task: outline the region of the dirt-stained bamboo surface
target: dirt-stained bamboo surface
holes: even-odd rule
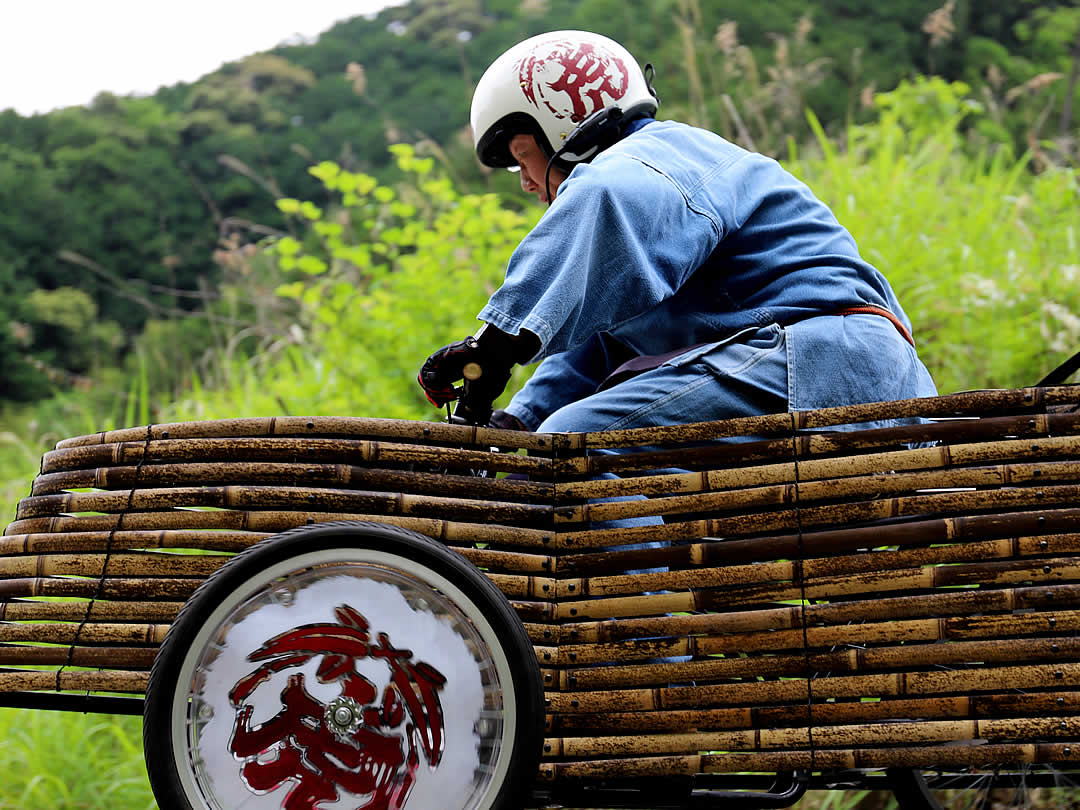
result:
[[[289,528],[338,520],[376,521],[411,529],[444,543],[487,573],[525,623],[544,682],[548,728],[539,780],[550,782],[751,771],[904,767],[991,770],[1004,764],[1049,763],[1067,770],[1080,760],[1080,389],[1062,386],[962,394],[680,426],[585,434],[540,435],[453,425],[375,419],[282,417],[143,426],[67,439],[50,452],[0,541],[0,692],[141,692],[156,649],[186,598],[232,555]],[[648,518],[652,525],[622,528],[618,520]]]

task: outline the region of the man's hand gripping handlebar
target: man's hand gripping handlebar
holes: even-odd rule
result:
[[[428,357],[418,373],[418,381],[429,401],[439,409],[458,399],[454,418],[475,425],[488,425],[492,418],[492,403],[505,389],[515,363],[527,361],[539,351],[539,339],[525,330],[518,336],[512,336],[486,324],[474,335],[441,348]]]

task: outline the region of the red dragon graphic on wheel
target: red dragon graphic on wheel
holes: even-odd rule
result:
[[[411,650],[395,648],[384,632],[373,642],[366,618],[347,604],[334,610],[339,623],[317,623],[291,629],[264,642],[247,660],[264,663],[234,684],[228,697],[237,714],[228,748],[242,764],[242,779],[253,792],[264,793],[289,782],[293,784],[282,806],[287,810],[315,810],[323,804],[339,800],[339,789],[367,799],[355,810],[398,810],[405,805],[421,762],[420,753],[433,770],[441,761],[444,747],[443,712],[439,694],[447,679],[430,665],[414,660]],[[320,658],[316,677],[321,684],[340,683],[341,695],[324,705],[307,691],[303,673],[290,674],[281,695],[282,710],[261,725],[251,726],[252,707],[244,703],[258,686],[278,672],[303,665]],[[376,659],[388,665],[391,676],[379,702],[375,685],[355,669],[357,660]]]
[[[542,105],[558,118],[568,118],[575,126],[593,112],[619,100],[627,93],[630,72],[622,60],[602,47],[589,43],[553,40],[536,49],[516,65],[522,90],[528,101],[538,108]]]

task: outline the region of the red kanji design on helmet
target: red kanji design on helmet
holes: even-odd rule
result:
[[[229,748],[242,763],[242,779],[253,792],[266,792],[290,781],[293,785],[284,802],[284,810],[314,810],[327,802],[338,802],[339,788],[367,799],[356,810],[398,810],[404,806],[414,783],[422,752],[430,768],[435,769],[443,757],[443,713],[439,695],[447,679],[427,663],[414,661],[412,651],[393,647],[386,633],[379,634],[377,643],[371,641],[366,618],[346,604],[335,609],[340,623],[309,624],[276,635],[247,657],[250,662],[266,661],[253,672],[237,681],[230,692],[230,701],[237,711]],[[252,706],[245,702],[255,689],[277,672],[302,665],[317,657],[321,658],[316,677],[322,683],[341,682],[342,694],[327,705],[317,700],[306,690],[303,673],[290,675],[281,696],[282,710],[261,725],[251,726]],[[382,659],[390,669],[390,680],[378,705],[376,687],[355,669],[357,659]]]
[[[566,40],[553,40],[541,50],[536,50],[517,64],[521,89],[528,101],[538,108],[543,104],[556,118],[568,118],[577,125],[589,115],[619,100],[626,94],[630,78],[628,69],[621,58],[590,42],[574,42]]]

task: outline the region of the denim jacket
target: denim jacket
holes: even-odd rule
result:
[[[851,307],[871,305],[889,310],[910,330],[910,323],[886,279],[859,255],[854,239],[808,187],[768,157],[742,149],[715,134],[680,123],[647,120],[588,164],[578,164],[560,186],[556,199],[511,256],[504,282],[477,317],[512,335],[526,329],[539,336],[541,366],[507,409],[532,428],[558,408],[592,393],[608,373],[630,356],[659,354],[696,344],[721,341],[740,331],[770,324],[790,324]],[[923,390],[910,396],[934,393],[927,374]]]

